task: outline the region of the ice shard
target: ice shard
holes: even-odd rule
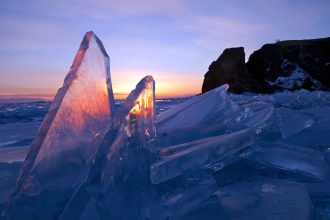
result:
[[[110,124],[114,106],[114,100],[111,86],[109,57],[106,52],[102,43],[93,32],[87,32],[76,55],[69,72],[64,81],[63,87],[59,89],[40,128],[21,169],[16,191],[9,202],[7,217],[14,219],[30,219],[35,218],[46,219],[55,218],[63,207],[73,190],[81,181],[87,177],[88,170],[94,158],[96,152]]]
[[[161,113],[157,117],[157,131],[159,134],[173,130],[189,128],[196,126],[201,126],[207,124],[214,123],[222,119],[226,110],[230,106],[227,97],[227,91],[229,87],[228,85],[223,85],[206,93],[192,98],[187,101]]]
[[[150,174],[152,182],[155,184],[163,182],[169,179],[180,175],[187,170],[199,167],[225,158],[241,150],[254,143],[254,137],[252,129],[248,128],[243,130],[223,135],[207,138],[193,142],[162,149],[164,155],[162,159],[152,164],[150,168]]]

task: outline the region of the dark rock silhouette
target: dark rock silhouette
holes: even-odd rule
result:
[[[242,47],[234,48],[225,49],[218,59],[211,64],[208,71],[205,75],[204,81],[202,89],[202,93],[206,92],[219,86],[226,83],[230,85],[229,90],[230,92],[239,93],[246,91],[253,91],[253,88],[251,87],[254,83],[249,74],[248,73],[245,63],[245,55],[243,46]]]
[[[234,48],[226,49],[220,57],[210,65],[209,70],[205,75],[202,91],[203,93],[209,90],[226,83],[230,86],[229,91],[236,93],[251,91],[253,92],[266,93],[285,90],[295,90],[304,88],[310,90],[330,90],[330,38],[320,38],[322,39],[280,41],[274,44],[266,44],[260,49],[254,52],[250,57],[247,63],[243,63],[244,59],[244,48]]]

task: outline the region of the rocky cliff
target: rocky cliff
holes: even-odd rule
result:
[[[243,46],[242,47],[234,48],[225,49],[218,59],[216,61],[212,62],[207,73],[206,72],[202,90],[203,93],[219,86],[226,83],[230,85],[229,91],[239,93],[246,91],[250,91],[253,90],[252,85],[255,84],[248,72],[247,68],[245,64],[245,55]]]
[[[244,48],[232,48],[224,50],[220,57],[210,65],[209,69],[205,76],[202,89],[203,93],[225,83],[230,84],[230,92],[239,93],[248,91],[265,93],[284,90],[294,90],[303,88],[310,90],[330,90],[330,38],[321,38],[323,39],[305,40],[281,41],[274,44],[267,44],[252,54],[246,64],[244,60]]]

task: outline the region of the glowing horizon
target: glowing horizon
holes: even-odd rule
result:
[[[186,97],[195,95],[200,93],[200,90],[202,82],[189,80],[184,81],[181,76],[177,78],[181,81],[173,81],[164,79],[162,75],[155,74],[154,78],[160,77],[164,80],[158,83],[156,80],[156,98],[171,98]],[[62,81],[57,88],[0,88],[0,99],[15,98],[37,98],[49,100],[52,100],[56,94],[59,88],[61,88],[63,83],[64,77]],[[135,87],[137,82],[142,79],[145,75],[135,75],[129,80],[117,79],[112,77],[114,95],[116,100],[121,100],[125,99],[128,95]]]

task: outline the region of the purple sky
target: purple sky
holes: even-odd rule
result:
[[[200,1],[182,0],[153,1],[149,0],[136,1],[76,0],[0,0],[0,95],[21,95],[42,94],[53,95],[62,84],[85,32],[93,30],[103,42],[111,60],[112,80],[115,94],[126,94],[134,88],[139,79],[148,74],[153,75],[156,81],[157,92],[159,96],[191,95],[200,92],[203,77],[210,63],[218,57],[225,48],[230,47],[245,46],[246,60],[252,52],[266,43],[272,43],[278,40],[330,37],[330,0],[324,0],[211,0]]]

